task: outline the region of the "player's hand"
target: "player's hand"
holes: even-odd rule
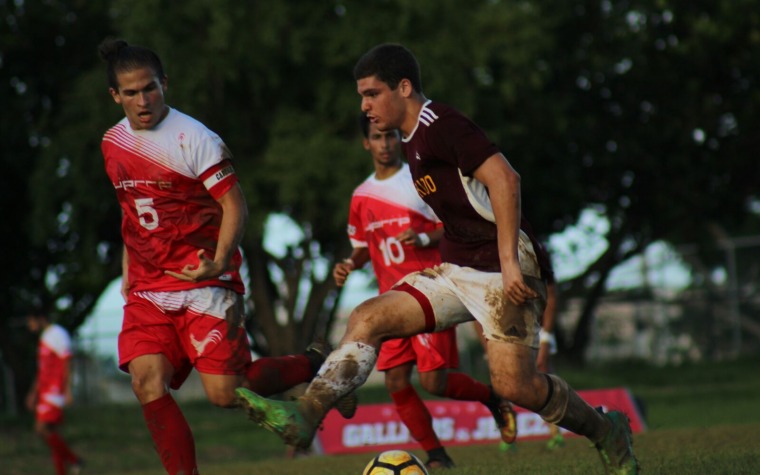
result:
[[[395,238],[404,245],[419,247],[421,247],[421,243],[417,233],[412,229],[410,228],[405,230],[398,234]]]
[[[538,294],[525,283],[519,264],[519,262],[515,262],[507,265],[502,264],[502,275],[504,291],[505,295],[512,304],[519,306],[531,299],[538,298]]]
[[[199,261],[197,265],[188,264],[179,273],[168,270],[164,273],[180,280],[191,282],[198,282],[218,277],[226,270],[226,266],[206,257],[205,250],[199,250],[197,254]]]
[[[345,283],[347,279],[350,272],[354,270],[354,266],[353,262],[348,259],[338,263],[334,267],[333,272],[333,276],[337,286],[342,287]]]
[[[26,397],[25,400],[25,405],[28,410],[34,412],[35,410],[37,397],[35,392],[29,392]]]

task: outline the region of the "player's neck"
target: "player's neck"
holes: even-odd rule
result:
[[[423,94],[416,93],[406,99],[407,103],[404,120],[402,124],[399,128],[403,137],[408,137],[415,129],[417,125],[421,109],[427,100]]]
[[[402,166],[402,162],[400,160],[392,165],[390,164],[387,165],[375,163],[375,171],[374,178],[378,180],[384,180],[389,178],[393,176],[400,170]]]

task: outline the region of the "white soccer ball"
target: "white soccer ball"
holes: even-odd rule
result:
[[[380,453],[376,456],[368,463],[363,472],[363,475],[429,475],[427,470],[424,465],[416,456],[409,452],[402,450],[391,450]]]

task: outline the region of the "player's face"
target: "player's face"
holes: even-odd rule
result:
[[[395,166],[399,164],[401,160],[400,147],[400,134],[397,129],[381,131],[376,124],[370,123],[368,137],[363,140],[364,148],[369,151],[374,162],[379,165],[386,166]]]
[[[393,90],[384,82],[380,80],[375,76],[371,76],[357,80],[357,90],[362,99],[361,104],[361,108],[362,112],[366,113],[370,121],[371,125],[375,125],[379,130],[383,131],[399,129],[404,119],[404,103],[400,86]]]
[[[144,130],[153,128],[163,119],[168,111],[164,98],[164,93],[168,87],[166,79],[159,79],[151,68],[145,67],[117,73],[118,91],[110,87],[109,91],[116,103],[122,105],[126,116],[133,130]]]

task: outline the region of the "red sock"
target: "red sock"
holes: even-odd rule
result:
[[[157,452],[165,469],[169,475],[192,475],[198,473],[193,435],[189,426],[182,412],[171,395],[167,393],[160,398],[142,406],[144,417],[149,431],[151,435]]]
[[[267,396],[285,391],[299,384],[311,381],[316,373],[307,357],[303,355],[290,355],[282,357],[264,357],[252,362],[246,369],[245,376],[250,385],[252,391],[262,396]]]
[[[451,372],[447,374],[447,384],[443,396],[448,398],[457,400],[478,401],[484,404],[488,402],[491,394],[489,386],[479,382],[464,373]]]
[[[56,475],[65,475],[66,471],[66,464],[72,464],[77,462],[78,458],[69,447],[60,435],[56,432],[52,432],[45,438],[46,444],[50,447],[54,465],[55,467]]]
[[[432,422],[432,417],[416,391],[412,385],[409,385],[401,390],[390,394],[396,406],[397,411],[401,419],[409,430],[413,438],[418,441],[424,450],[428,451],[442,446],[438,438],[433,429]]]

